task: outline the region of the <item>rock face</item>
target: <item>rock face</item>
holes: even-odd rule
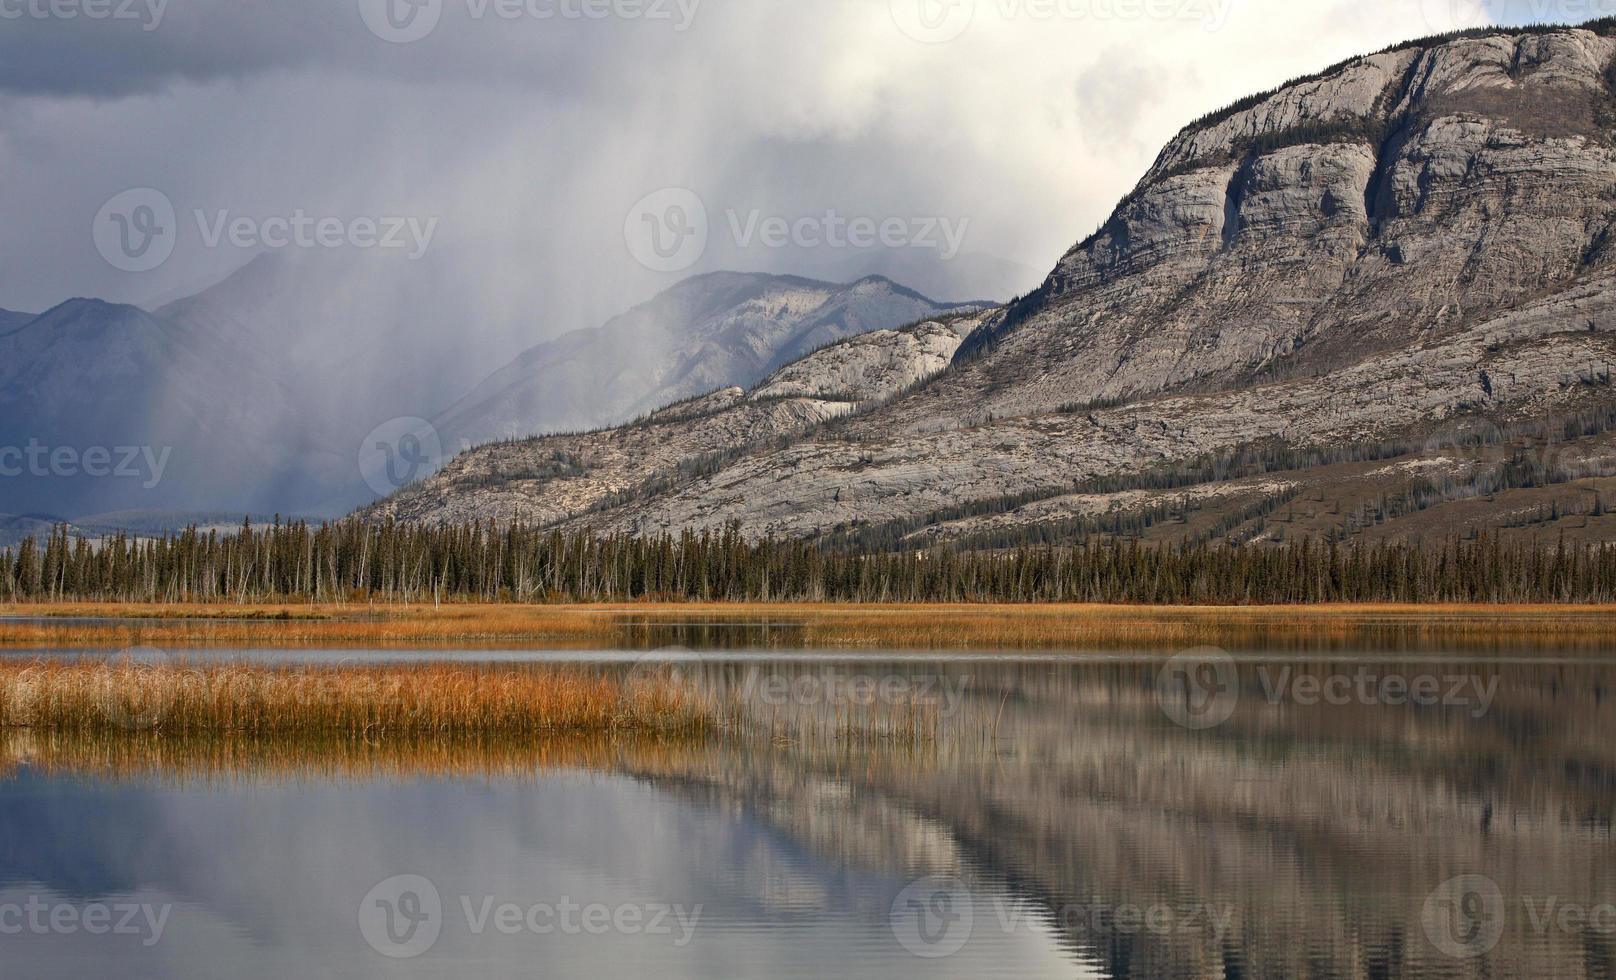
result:
[[[879,276],[844,285],[758,274],[718,273],[692,278],[597,329],[578,331],[530,349],[483,382],[433,422],[450,443],[467,445],[557,431],[578,431],[623,422],[664,406],[728,386],[750,387],[774,369],[833,342],[873,330],[897,327],[957,307],[937,303]]]
[[[1497,426],[1605,409],[1616,320],[1612,225],[1616,218],[1616,23],[1586,27],[1434,39],[1359,59],[1205,119],[1178,135],[1099,232],[1064,255],[1040,289],[988,317],[962,346],[948,371],[837,424],[755,442],[709,467],[672,473],[650,456],[638,462],[641,490],[582,509],[551,482],[456,490],[441,482],[387,511],[412,520],[531,517],[606,530],[712,529],[736,521],[751,535],[811,535],[883,524],[926,526],[946,511],[1011,497],[1058,501],[1098,479],[1116,480],[1255,443],[1327,449],[1430,436],[1472,418]],[[484,467],[492,449],[456,461],[462,471]]]

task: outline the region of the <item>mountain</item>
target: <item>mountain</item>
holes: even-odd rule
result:
[[[598,328],[576,331],[528,350],[490,376],[433,422],[448,442],[467,445],[555,431],[583,430],[623,422],[656,408],[725,387],[750,386],[777,367],[829,343],[877,329],[891,328],[958,307],[934,302],[883,277],[872,276],[846,286],[773,275],[723,272],[691,278]]]
[[[375,498],[357,462],[366,433],[395,418],[430,415],[451,402],[520,347],[511,324],[483,319],[456,305],[445,284],[461,274],[451,263],[347,253],[265,253],[197,294],[150,311],[92,300],[72,300],[38,317],[0,316],[0,448],[40,445],[73,453],[130,446],[151,450],[152,462],[113,469],[146,471],[147,477],[92,477],[80,467],[27,466],[29,473],[0,482],[0,510],[75,518],[98,511],[153,511],[159,521],[179,521],[199,511],[339,513]],[[170,454],[160,480],[153,479],[165,449]]]
[[[506,479],[499,458],[543,458],[556,440],[480,450],[381,510],[407,520],[520,517],[606,531],[712,529],[736,522],[748,535],[831,537],[885,545],[943,540],[991,545],[1125,533],[1149,539],[1271,541],[1294,535],[1403,539],[1490,531],[1545,540],[1609,540],[1616,532],[1605,498],[1616,493],[1616,400],[1609,385],[1616,338],[1616,20],[1575,28],[1497,29],[1423,40],[1352,60],[1202,119],[1179,134],[1101,228],[1062,257],[1040,288],[991,314],[933,378],[835,423],[751,440],[700,466],[671,467],[652,457],[637,468],[638,488],[593,503],[573,493],[573,472]]]
[[[844,256],[825,256],[818,265],[803,265],[796,271],[815,278],[838,282],[849,282],[872,275],[889,278],[932,297],[976,301],[991,299],[1000,302],[1036,287],[1043,279],[1045,269],[986,253],[965,252],[944,260],[926,249],[893,249],[880,247],[869,250],[855,250]],[[811,261],[816,257],[804,254],[803,260]]]
[[[550,524],[590,512],[626,495],[642,495],[718,468],[753,445],[788,439],[883,402],[945,367],[964,339],[990,314],[982,310],[951,314],[896,330],[873,331],[826,347],[779,370],[749,392],[735,386],[672,405],[625,426],[592,432],[492,444],[459,456],[433,477],[407,488],[363,512],[372,519],[456,521],[491,515]]]
[[[668,402],[759,379],[776,366],[839,339],[951,309],[877,276],[844,286],[766,275],[720,274],[689,280],[596,330],[579,331],[534,349],[489,377],[487,360],[508,357],[489,334],[512,331],[439,310],[432,299],[447,266],[416,270],[414,285],[398,260],[263,255],[203,292],[152,311],[87,299],[69,301],[37,317],[6,313],[0,320],[0,510],[46,520],[106,512],[145,512],[141,526],[182,525],[198,513],[338,513],[373,500],[386,464],[366,435],[392,419],[428,417],[483,378],[484,382],[437,421],[445,439],[481,441],[548,428],[590,428],[635,416]],[[48,455],[59,450],[65,462],[52,466]],[[393,320],[402,303],[413,312]]]
[[[276,379],[276,371],[227,337],[208,334],[129,306],[75,298],[0,335],[0,447],[6,447],[0,502],[6,511],[69,516],[113,508],[188,509],[222,499],[245,508],[279,506],[312,482],[331,482],[321,471],[342,472],[340,459],[317,425],[284,425],[281,420],[296,417],[294,395]]]
[[[349,251],[330,254],[265,253],[203,292],[160,307],[155,315],[200,333],[226,339],[276,367],[285,383],[297,391],[300,404],[346,433],[345,443],[355,446],[375,425],[398,416],[428,416],[442,410],[522,347],[517,338],[534,329],[532,309],[508,316],[491,316],[463,305],[467,274],[450,259],[430,255],[419,260]]]
[[[0,309],[0,336],[19,328],[34,319],[35,315],[16,312]]]

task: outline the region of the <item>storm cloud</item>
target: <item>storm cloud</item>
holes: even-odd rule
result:
[[[1063,251],[1100,221],[1177,128],[1197,114],[1351,54],[1480,19],[1562,19],[1600,13],[1528,0],[1477,5],[1438,0],[1311,2],[1264,0],[0,0],[0,307],[36,312],[75,295],[154,305],[206,286],[266,248],[263,231],[297,215],[359,223],[390,217],[437,220],[433,252],[452,256],[468,314],[513,323],[512,348],[597,322],[693,273],[728,268],[846,278],[882,270],[942,299],[1002,297],[1035,284]],[[173,202],[178,229],[172,257],[151,270],[127,272],[100,255],[91,228],[109,199],[131,188],[155,188]],[[707,212],[707,241],[693,261],[669,270],[637,253],[631,238],[637,204],[667,188],[691,192]],[[823,234],[827,221],[902,225],[862,247]],[[922,221],[966,228],[956,257],[917,240]],[[753,216],[793,230],[782,238],[734,235]],[[248,222],[254,235],[205,235],[220,215]]]

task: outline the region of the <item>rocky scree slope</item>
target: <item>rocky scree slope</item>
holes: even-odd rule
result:
[[[1062,258],[1041,288],[988,318],[937,377],[833,427],[812,428],[578,512],[544,484],[439,494],[440,507],[411,509],[410,519],[530,517],[623,532],[715,528],[735,521],[751,535],[806,536],[892,522],[915,524],[974,501],[1062,496],[1087,483],[1200,459],[1253,443],[1337,447],[1445,431],[1474,417],[1496,426],[1606,406],[1616,318],[1611,227],[1616,218],[1616,24],[1584,27],[1431,39],[1352,61],[1205,119],[1181,133],[1101,229]]]

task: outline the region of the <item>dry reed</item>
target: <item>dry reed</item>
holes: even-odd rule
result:
[[[371,740],[429,736],[526,737],[565,733],[639,733],[699,734],[710,724],[706,710],[676,685],[614,677],[573,668],[507,668],[445,664],[404,667],[284,667],[234,664],[150,666],[125,660],[108,663],[42,662],[0,665],[0,728],[87,733],[154,732],[169,736],[336,736]]]

